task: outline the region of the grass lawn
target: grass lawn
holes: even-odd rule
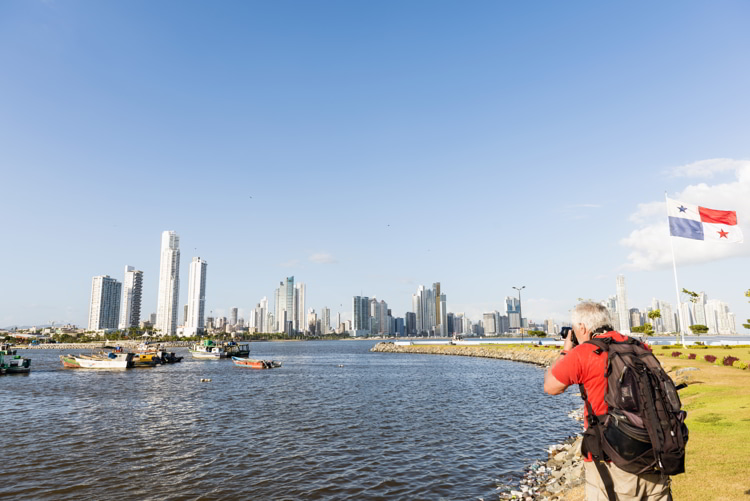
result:
[[[694,501],[723,500],[750,500],[750,462],[747,457],[750,444],[750,371],[716,365],[703,360],[703,355],[710,354],[720,359],[728,355],[739,358],[742,362],[750,362],[750,347],[745,347],[694,349],[675,346],[672,350],[655,347],[654,351],[663,365],[677,383],[687,380],[688,387],[680,391],[683,408],[688,412],[687,421],[690,434],[687,448],[686,473],[675,477],[673,481],[673,492],[676,500]],[[672,351],[679,351],[685,354],[697,353],[695,361],[671,357]],[[687,371],[677,376],[676,371],[692,366],[699,371]]]

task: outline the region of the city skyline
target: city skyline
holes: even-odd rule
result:
[[[399,317],[410,310],[413,291],[439,279],[450,309],[478,320],[485,312],[504,311],[504,298],[523,285],[522,312],[525,319],[565,319],[578,297],[609,298],[617,274],[628,277],[628,304],[644,307],[655,297],[677,304],[671,265],[673,244],[681,286],[725,301],[739,320],[750,318],[743,270],[750,255],[750,245],[670,239],[665,198],[719,210],[735,210],[743,233],[750,236],[750,122],[748,33],[744,26],[750,6],[742,3],[682,4],[513,4],[481,1],[471,4],[422,2],[247,4],[105,3],[83,2],[6,2],[2,6],[3,69],[0,91],[7,99],[0,121],[0,167],[4,175],[3,261],[0,327],[70,323],[87,326],[91,276],[108,275],[122,281],[123,265],[143,271],[141,319],[158,310],[160,271],[154,236],[168,228],[177,234],[186,257],[203,256],[212,264],[205,309],[226,317],[234,306],[245,319],[263,296],[271,302],[280,277],[295,276],[309,287],[294,322],[305,323],[309,308],[348,314],[353,295],[383,298]],[[160,318],[170,330],[188,299],[183,286]],[[205,37],[195,37],[196,27],[208,20]]]

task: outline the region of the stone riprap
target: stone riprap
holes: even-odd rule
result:
[[[375,345],[371,350],[375,352],[400,353],[411,353],[464,356],[501,359],[529,363],[548,367],[559,355],[559,350],[555,350],[533,347],[491,347],[479,345],[429,345],[425,344],[397,345],[391,342],[382,342]]]
[[[108,341],[100,342],[82,343],[55,343],[32,345],[14,345],[13,349],[53,349],[60,350],[83,349],[100,349],[106,346],[121,346],[127,349],[135,349],[143,342],[139,341]],[[156,346],[158,343],[162,348],[175,347],[187,347],[196,343],[187,341],[170,341],[168,342],[156,342],[150,343],[150,346]]]
[[[562,500],[570,489],[584,483],[583,460],[580,452],[581,434],[566,439],[563,443],[551,446],[548,450],[548,461],[539,461],[529,466],[519,484],[497,484],[499,500],[548,501]],[[371,351],[391,353],[410,353],[467,356],[501,359],[535,364],[547,367],[553,363],[559,355],[559,351],[532,347],[490,347],[471,345],[399,345],[389,342],[381,342],[374,346]],[[582,421],[582,407],[570,413],[571,418]]]

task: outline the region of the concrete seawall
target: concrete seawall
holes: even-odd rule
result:
[[[550,365],[559,355],[560,351],[530,347],[517,348],[513,347],[461,345],[398,345],[388,342],[380,342],[370,350],[374,352],[399,353],[410,353],[463,356],[501,359],[529,363],[546,367]]]

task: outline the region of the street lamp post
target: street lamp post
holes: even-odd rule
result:
[[[521,290],[525,288],[525,286],[521,286],[520,288],[514,286],[512,288],[518,291],[519,303],[519,308],[518,306],[519,314],[519,331],[521,334],[522,342],[523,340],[523,330],[522,319],[521,298]]]

